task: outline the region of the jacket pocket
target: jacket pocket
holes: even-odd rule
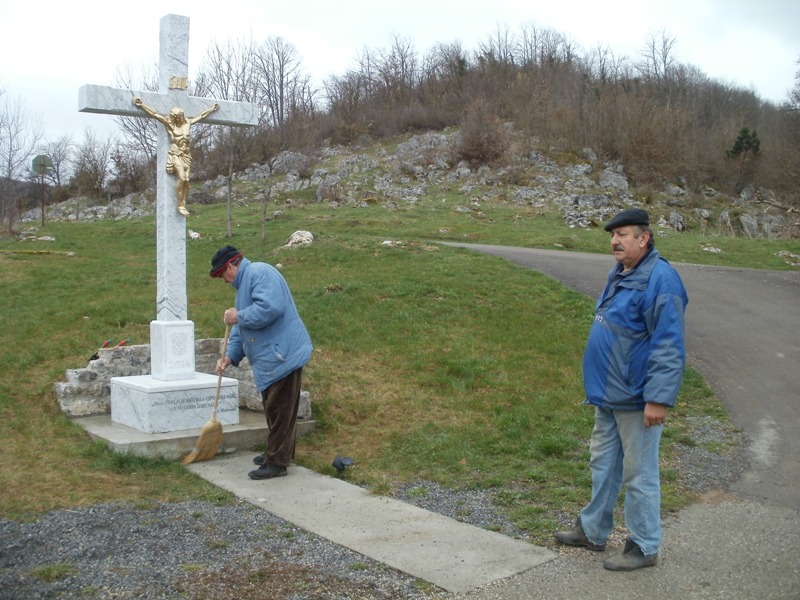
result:
[[[253,369],[268,375],[272,374],[275,370],[280,368],[286,361],[286,357],[279,345],[266,341],[259,343],[258,338],[252,337],[248,339],[247,350],[248,359]]]

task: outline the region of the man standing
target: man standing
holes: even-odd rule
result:
[[[221,278],[236,289],[235,308],[226,309],[223,322],[233,326],[225,357],[218,359],[216,370],[221,375],[229,364],[236,366],[246,356],[250,362],[256,386],[261,395],[268,428],[266,453],[253,458],[259,468],[248,473],[251,479],[267,479],[284,476],[295,455],[296,425],[301,388],[302,369],[311,357],[312,347],[309,335],[299,315],[287,284],[278,270],[266,263],[249,261],[234,246],[224,246],[213,256],[210,276]]]
[[[611,234],[611,249],[618,264],[609,273],[607,286],[598,301],[583,360],[586,403],[595,406],[595,423],[590,441],[591,500],[582,510],[572,531],[558,532],[555,537],[561,543],[602,552],[613,525],[614,509],[621,486],[625,486],[624,518],[629,534],[622,554],[608,559],[602,564],[608,570],[625,571],[652,566],[657,563],[662,534],[660,512],[659,444],[668,407],[673,407],[681,385],[685,365],[684,314],[688,298],[679,275],[654,247],[647,211],[629,208],[614,216],[603,228]]]

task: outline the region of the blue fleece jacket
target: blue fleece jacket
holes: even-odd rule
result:
[[[598,300],[583,359],[584,383],[586,403],[613,410],[641,410],[648,401],[673,407],[681,385],[685,364],[684,315],[688,297],[678,272],[652,247],[649,252],[631,272],[618,279],[622,272],[622,265],[618,264],[610,271],[606,288]]]
[[[241,262],[236,276],[232,284],[236,291],[235,307],[238,313],[238,323],[232,328],[226,353],[235,367],[246,356],[251,365],[257,390],[261,392],[271,385],[307,363],[312,353],[312,346],[310,337],[299,315],[287,284],[278,270],[266,263],[254,262],[244,258]]]

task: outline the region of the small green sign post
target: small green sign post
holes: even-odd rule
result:
[[[35,174],[39,175],[40,180],[41,198],[41,224],[44,225],[45,221],[45,206],[44,179],[45,175],[54,167],[51,158],[47,155],[37,155],[32,162],[32,169]]]
[[[45,175],[53,168],[53,164],[51,158],[47,155],[37,155],[32,162],[32,167],[34,172],[39,175],[43,177]]]

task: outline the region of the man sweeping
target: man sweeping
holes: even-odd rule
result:
[[[212,258],[210,275],[232,285],[236,290],[235,307],[226,310],[223,317],[225,324],[233,326],[225,355],[218,360],[216,370],[221,375],[229,364],[237,366],[243,358],[247,357],[252,369],[256,387],[261,395],[268,428],[266,452],[253,458],[258,469],[249,472],[249,477],[258,480],[284,476],[295,455],[296,425],[301,390],[302,368],[307,364],[312,352],[312,344],[305,326],[299,315],[287,283],[277,269],[263,262],[251,262],[233,246],[223,246]]]

